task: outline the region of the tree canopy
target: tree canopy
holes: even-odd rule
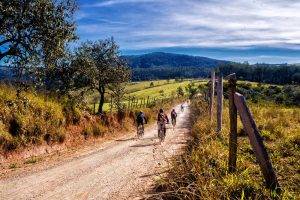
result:
[[[21,64],[30,63],[35,66],[40,65],[48,67],[52,65],[56,60],[64,55],[65,51],[66,43],[76,39],[75,30],[75,23],[73,19],[73,15],[77,7],[74,0],[0,0],[0,61],[5,61],[11,64]]]
[[[75,88],[84,90],[89,91],[98,91],[100,95],[99,102],[99,107],[98,111],[100,114],[103,110],[104,98],[108,88],[115,88],[119,90],[115,85],[120,85],[130,79],[130,70],[127,66],[125,62],[119,57],[119,48],[115,41],[112,38],[104,40],[100,40],[93,42],[90,41],[82,43],[82,45],[77,49],[74,60],[72,62],[71,67],[74,74],[72,77],[74,84]]]

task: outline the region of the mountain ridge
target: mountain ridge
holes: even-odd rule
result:
[[[206,67],[210,68],[217,67],[218,65],[230,63],[230,61],[222,60],[215,59],[201,56],[195,56],[183,54],[168,53],[162,52],[153,52],[151,53],[144,54],[138,55],[125,55],[121,57],[127,62],[127,64],[132,68],[140,68],[163,67]]]

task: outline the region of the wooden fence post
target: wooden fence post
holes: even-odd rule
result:
[[[238,110],[245,132],[247,133],[250,140],[250,143],[254,151],[254,153],[259,164],[264,177],[266,182],[267,187],[274,190],[275,189],[279,189],[280,191],[280,187],[278,182],[267,152],[262,139],[259,133],[258,129],[251,113],[249,109],[246,104],[246,100],[245,100],[244,96],[238,93],[235,93],[234,98],[234,102]]]
[[[135,102],[135,108],[138,108],[138,103],[139,99],[137,98]]]
[[[215,70],[211,71],[211,81],[210,96],[210,121],[212,124],[213,118],[213,107],[214,95],[215,79],[215,71],[213,71]]]
[[[128,98],[128,110],[130,110],[130,95]]]
[[[130,108],[133,109],[133,107],[134,97],[132,97],[130,105]]]
[[[222,129],[222,119],[223,103],[223,80],[222,76],[218,76],[217,91],[217,132],[220,133]]]
[[[146,106],[148,107],[149,105],[149,95],[147,98]]]
[[[229,104],[230,124],[230,128],[229,147],[229,156],[228,169],[230,173],[235,172],[236,170],[237,150],[237,111],[236,107],[234,103],[234,95],[236,91],[236,76],[235,74],[231,74],[228,76],[229,88]]]

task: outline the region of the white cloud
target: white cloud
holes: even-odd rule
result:
[[[284,0],[208,0],[169,0],[165,1],[153,0],[112,0],[88,5],[91,7],[102,9],[99,13],[108,7],[111,9],[122,6],[122,12],[118,11],[118,15],[113,15],[111,19],[106,16],[102,20],[116,21],[118,23],[79,25],[79,30],[86,34],[90,34],[90,37],[112,35],[120,42],[121,46],[131,48],[142,48],[161,47],[184,46],[215,47],[232,47],[253,46],[257,45],[261,46],[290,47],[300,49],[300,1]]]
[[[91,4],[85,4],[84,7],[103,7],[114,6],[118,4],[135,3],[144,3],[153,2],[157,2],[160,0],[105,0],[102,2]]]

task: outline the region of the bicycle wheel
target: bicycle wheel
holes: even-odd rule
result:
[[[138,138],[141,138],[143,135],[144,129],[143,131],[143,127],[144,126],[140,125],[139,124],[137,134]]]
[[[159,136],[160,142],[163,142],[164,140],[164,131],[161,129],[159,132]]]
[[[173,129],[176,125],[176,119],[172,119],[172,123]]]
[[[163,130],[162,126],[163,128],[162,124],[159,124],[158,127],[158,137],[160,141],[161,143],[163,139]]]

